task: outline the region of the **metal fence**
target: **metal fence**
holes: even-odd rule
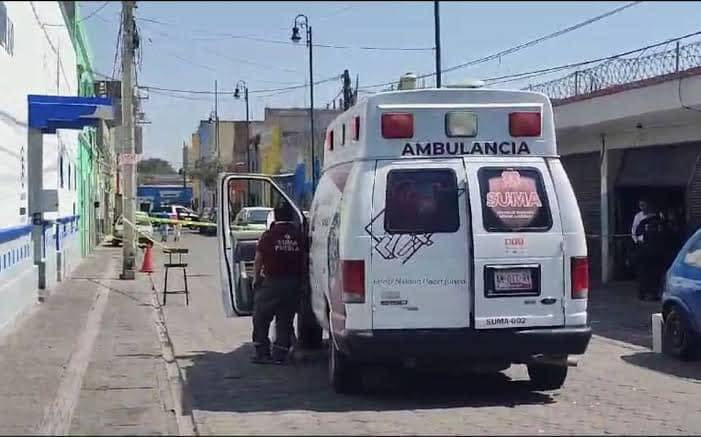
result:
[[[564,77],[528,87],[526,89],[543,93],[555,100],[565,99],[588,94],[626,84],[701,67],[701,40],[682,46],[678,40],[639,51],[630,56],[609,59],[593,67],[576,71]]]

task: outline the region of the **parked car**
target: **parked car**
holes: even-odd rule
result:
[[[149,215],[142,211],[136,211],[135,216],[136,220],[135,224],[138,231],[139,231],[138,240],[140,243],[144,243],[148,241],[148,238],[144,234],[153,237],[153,227]],[[123,216],[120,216],[115,224],[111,244],[116,246],[122,243],[124,236],[124,225]]]
[[[230,227],[232,235],[236,240],[257,240],[268,227],[268,216],[272,213],[273,209],[268,207],[244,207],[239,211]]]
[[[151,216],[158,218],[175,219],[185,221],[192,221],[196,222],[200,220],[200,216],[191,209],[181,205],[165,205],[158,207],[154,207],[151,212]],[[197,225],[187,225],[185,226],[191,229],[195,229]]]
[[[668,354],[683,359],[689,359],[698,357],[701,351],[701,229],[688,239],[669,268],[663,286],[662,307],[663,321],[663,350]]]

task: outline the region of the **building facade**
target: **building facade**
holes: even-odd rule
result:
[[[312,171],[311,144],[309,120],[309,110],[304,108],[265,108],[265,117],[261,130],[259,143],[257,147],[257,159],[262,173],[274,175],[287,175],[283,182],[288,192],[294,200],[304,208],[309,208],[313,196],[312,181]],[[323,165],[323,146],[326,129],[333,119],[343,111],[328,109],[315,109],[315,159],[314,168],[316,172],[318,182],[320,171]]]
[[[78,50],[75,43],[76,14],[73,2],[0,2],[0,97],[0,194],[5,206],[0,211],[0,330],[37,300],[38,273],[33,261],[33,250],[31,242],[31,222],[28,212],[27,148],[28,138],[28,94],[77,96],[82,86]],[[80,197],[78,180],[82,169],[78,132],[58,130],[56,134],[44,135],[43,178],[44,188],[58,190],[58,211],[46,213],[46,241],[54,243],[46,244],[47,289],[72,269],[80,258]]]

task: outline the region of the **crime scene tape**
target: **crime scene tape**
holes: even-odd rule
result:
[[[206,222],[198,222],[194,221],[178,220],[161,218],[153,217],[149,217],[149,219],[152,223],[171,224],[175,225],[176,224],[181,224],[191,226],[214,227],[218,226],[216,223]]]
[[[141,235],[153,243],[153,244],[158,246],[165,250],[172,250],[173,248],[163,244],[155,240],[152,235],[150,235],[141,231],[132,223],[124,217],[122,217],[123,222],[129,225],[136,233]]]

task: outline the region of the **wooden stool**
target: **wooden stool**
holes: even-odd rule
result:
[[[188,264],[183,261],[182,256],[189,253],[189,249],[179,248],[173,248],[171,249],[165,249],[164,253],[168,254],[169,258],[168,262],[164,264],[165,269],[165,273],[163,295],[163,305],[166,305],[167,294],[185,294],[186,300],[186,305],[189,305],[189,293],[186,268],[187,269]],[[168,272],[170,268],[182,268],[184,281],[185,290],[168,290],[167,286],[168,282]],[[178,262],[173,262],[173,255],[178,255]]]

